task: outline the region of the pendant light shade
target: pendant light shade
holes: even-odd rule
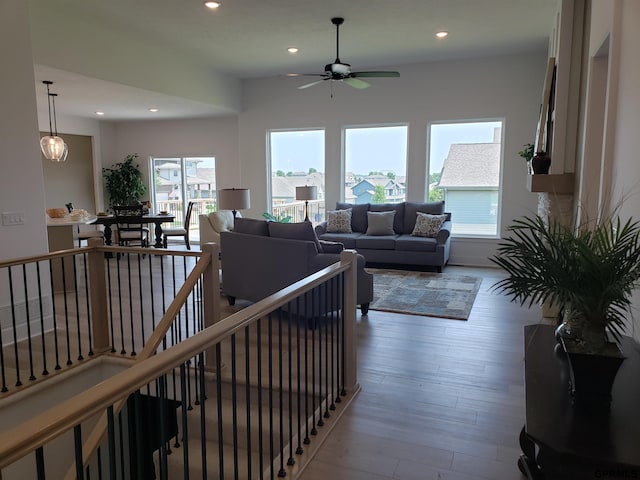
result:
[[[42,153],[46,159],[55,162],[63,162],[66,160],[68,152],[68,147],[62,138],[58,136],[57,129],[57,122],[55,110],[55,97],[58,95],[54,93],[50,93],[50,86],[54,83],[50,81],[42,81],[47,87],[48,107],[49,117],[50,135],[42,137],[40,141],[40,145]],[[53,121],[52,118],[52,106],[53,108]]]

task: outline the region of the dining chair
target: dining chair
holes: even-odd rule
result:
[[[130,206],[113,206],[116,222],[118,240],[119,246],[137,246],[148,247],[149,230],[143,222],[143,205],[132,205]]]
[[[168,237],[171,236],[179,236],[183,237],[187,249],[190,250],[190,241],[189,236],[190,220],[192,212],[193,207],[196,202],[189,202],[187,208],[183,228],[163,229],[163,247],[167,249]]]

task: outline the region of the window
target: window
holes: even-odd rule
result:
[[[308,207],[308,218],[314,223],[318,223],[324,220],[325,214],[324,136],[324,130],[291,130],[289,131],[269,131],[269,138],[271,181],[270,189],[271,195],[271,213],[277,221],[289,217],[291,222],[302,222],[305,218],[305,208]],[[315,186],[317,190],[317,198],[309,200],[296,200],[296,187]]]
[[[358,204],[369,203],[398,203],[404,201],[406,197],[406,174],[407,142],[408,126],[383,126],[381,127],[368,127],[346,128],[344,132],[345,144],[345,189],[344,198],[346,202]]]
[[[175,221],[171,227],[182,227],[188,202],[193,200],[194,204],[191,216],[190,239],[199,240],[199,230],[198,215],[215,211],[216,203],[215,157],[153,157],[151,161],[151,171],[153,176],[152,197],[154,211],[168,211],[175,215]]]
[[[500,196],[502,137],[502,121],[479,121],[430,125],[429,137],[429,170],[427,182],[429,200],[445,200],[445,210],[452,213],[452,235],[487,236],[494,237],[498,235],[498,226]]]

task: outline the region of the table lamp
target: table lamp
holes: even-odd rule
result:
[[[310,186],[304,185],[306,186],[296,186],[296,200],[305,200],[305,217],[304,221],[309,221],[308,212],[308,200],[317,200],[317,186]]]
[[[249,189],[241,188],[238,189],[234,188],[229,189],[222,189],[217,191],[218,210],[231,210],[235,219],[237,211],[250,208],[250,193]]]

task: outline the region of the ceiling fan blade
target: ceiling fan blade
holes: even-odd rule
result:
[[[298,87],[296,88],[300,89],[305,89],[320,83],[321,83],[329,78],[323,78],[322,80],[318,80]]]
[[[346,78],[342,81],[352,87],[359,89],[363,89],[367,88],[371,85],[359,79],[350,77],[351,78]]]
[[[400,76],[399,72],[395,71],[363,71],[361,72],[351,72],[350,77],[378,77],[380,78],[385,77],[398,77]]]

